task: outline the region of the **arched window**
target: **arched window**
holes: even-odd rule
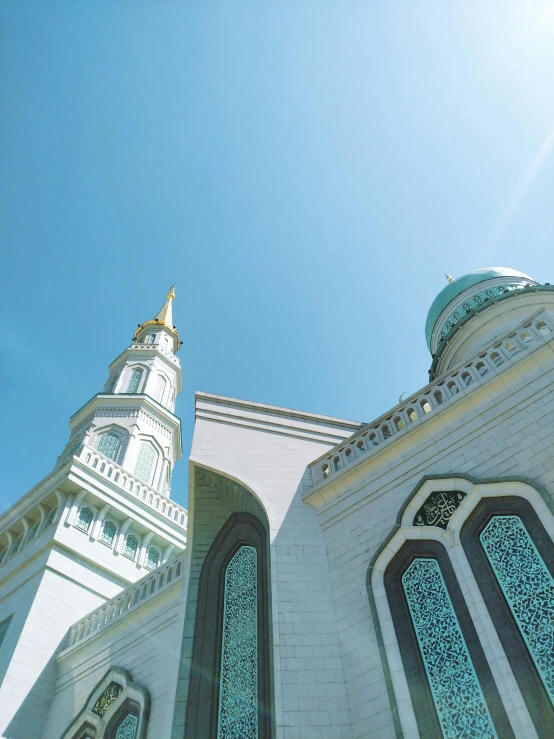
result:
[[[20,549],[24,539],[24,533],[21,533],[17,538],[13,544],[12,547],[11,551],[10,556],[14,556]]]
[[[485,497],[474,509],[462,527],[460,540],[529,712],[537,733],[541,739],[551,739],[554,717],[554,544],[531,503],[520,496]]]
[[[117,529],[116,524],[112,521],[108,520],[104,521],[99,539],[102,542],[112,547],[114,540]]]
[[[93,517],[93,513],[91,509],[85,506],[80,509],[75,526],[78,528],[88,533]]]
[[[155,547],[149,547],[148,549],[145,567],[150,570],[154,570],[158,567],[160,560],[160,554],[159,550]]]
[[[250,513],[233,513],[223,527],[210,548],[201,570],[197,603],[185,731],[185,739],[208,737],[212,739],[269,739],[273,736],[270,657],[271,641],[269,615],[269,554],[266,528],[259,518]]]
[[[112,460],[116,461],[121,447],[122,438],[121,435],[115,432],[109,432],[101,435],[97,445],[97,450],[105,456]]]
[[[123,555],[135,561],[136,557],[139,543],[138,537],[133,534],[127,534],[125,540],[123,551]]]
[[[132,713],[128,713],[120,722],[115,733],[115,739],[135,739],[138,725],[138,717]]]
[[[137,478],[150,486],[155,464],[157,458],[157,454],[154,448],[150,443],[143,441],[140,445],[134,473]]]
[[[33,524],[33,525],[29,531],[27,539],[28,542],[35,538],[36,535],[40,525],[40,519]]]
[[[464,736],[473,739],[513,739],[514,735],[497,687],[446,549],[438,541],[411,539],[402,545],[385,569],[383,583],[419,733],[424,739],[457,739]]]
[[[166,380],[162,375],[158,375],[156,379],[156,383],[154,391],[154,396],[153,396],[156,401],[161,403],[163,396],[165,392],[166,384]]]
[[[69,450],[67,451],[66,456],[68,458],[74,455],[77,451],[81,445],[82,441],[80,439],[80,441],[71,446]]]
[[[111,375],[106,386],[105,391],[106,394],[109,394],[113,393],[120,373],[116,372]]]
[[[146,343],[150,344],[154,344],[156,341],[156,333],[152,333],[147,336],[147,338]]]
[[[227,566],[225,574],[224,603],[221,656],[219,713],[218,718],[218,739],[232,739],[236,737],[258,737],[258,678],[257,637],[257,558],[256,549],[251,546],[241,546],[234,555]]]
[[[53,507],[49,512],[45,520],[44,527],[45,530],[48,527],[54,522],[57,510],[57,508]]]
[[[142,377],[144,371],[140,368],[133,368],[128,384],[127,389],[127,393],[132,394],[138,392]]]

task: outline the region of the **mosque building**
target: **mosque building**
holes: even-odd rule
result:
[[[106,385],[69,419],[70,439],[51,472],[0,517],[0,735],[6,739],[553,739],[554,719],[554,288],[508,268],[487,268],[452,278],[431,305],[425,329],[431,360],[429,384],[369,424],[198,392],[195,398],[195,428],[189,459],[189,512],[171,500],[172,469],[182,456],[180,422],[173,409],[181,388],[180,339],[172,318],[173,289],[156,317],[138,326],[131,344],[110,365]]]

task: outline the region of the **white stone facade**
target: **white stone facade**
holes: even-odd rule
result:
[[[387,589],[393,565],[410,544],[441,548],[459,592],[455,607],[465,636],[468,617],[476,636],[469,648],[481,686],[498,738],[539,739],[554,735],[553,706],[542,705],[544,721],[538,721],[492,608],[464,543],[465,529],[484,503],[528,506],[544,528],[541,553],[554,539],[554,290],[521,279],[511,295],[484,306],[462,321],[434,358],[431,383],[369,425],[197,392],[196,422],[189,464],[189,516],[160,489],[161,470],[147,482],[135,477],[136,459],[125,446],[113,460],[98,451],[98,439],[109,428],[122,427],[137,450],[140,439],[149,437],[170,469],[180,454],[179,427],[171,409],[145,392],[124,393],[138,354],[146,353],[144,382],[170,363],[176,339],[169,328],[167,346],[154,350],[139,341],[153,332],[152,322],[139,328],[138,341],[111,366],[120,372],[117,381],[72,418],[72,438],[83,439],[72,457],[61,457],[53,473],[0,519],[1,539],[9,548],[0,567],[0,622],[11,617],[0,651],[0,712],[2,735],[9,739],[108,739],[125,706],[136,706],[136,739],[190,739],[192,720],[199,728],[193,739],[213,739],[217,711],[205,697],[216,687],[206,687],[198,675],[198,654],[209,647],[211,621],[220,630],[217,599],[209,601],[209,572],[215,571],[223,534],[234,513],[261,519],[267,530],[269,635],[262,660],[271,665],[267,703],[271,720],[260,724],[259,739],[425,739],[420,706],[413,702],[414,668],[397,629],[399,607]],[[459,499],[441,525],[419,525],[416,516],[434,493],[458,491]],[[122,688],[102,717],[95,709],[96,702],[113,680]],[[106,520],[115,524],[114,542],[99,541]],[[474,286],[451,302],[454,310],[479,289]],[[130,531],[137,539],[134,558],[124,552]],[[78,520],[84,506],[93,517],[86,532]],[[148,552],[154,546],[159,553],[156,569],[148,569]],[[179,366],[166,380],[180,390]],[[169,357],[146,356],[163,348]],[[213,673],[219,675],[218,650]]]

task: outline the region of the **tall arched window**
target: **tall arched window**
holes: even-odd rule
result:
[[[127,393],[132,394],[138,392],[142,377],[144,371],[140,368],[133,368],[128,384],[127,389]]]
[[[143,441],[140,445],[134,473],[138,479],[149,485],[151,484],[155,463],[157,458],[157,454],[154,448],[150,443]]]
[[[234,555],[227,566],[225,576],[223,626],[222,624],[222,648],[220,678],[220,692],[218,726],[218,739],[233,739],[237,737],[258,738],[257,611],[257,558],[256,549],[251,546],[241,546]]]
[[[101,435],[98,442],[97,449],[98,451],[110,459],[116,461],[121,447],[122,439],[121,435],[115,432],[109,432]]]
[[[271,739],[273,732],[271,690],[271,651],[269,593],[268,545],[266,528],[256,516],[246,513],[233,513],[213,543],[202,567],[198,593],[185,733],[185,739]]]
[[[139,543],[138,537],[133,534],[127,534],[123,550],[123,555],[135,561],[136,557]]]
[[[147,336],[147,338],[146,343],[150,344],[154,344],[156,340],[156,333],[152,333]]]
[[[538,735],[543,739],[551,739],[554,717],[554,544],[530,502],[518,496],[484,498],[475,508],[462,527],[460,539],[476,580],[509,662]]]
[[[160,560],[160,554],[159,550],[155,547],[149,547],[148,549],[147,556],[145,564],[145,567],[150,570],[154,570],[158,567]]]
[[[165,391],[166,385],[166,380],[162,375],[158,375],[156,379],[156,383],[154,391],[154,396],[153,396],[155,400],[161,403]]]
[[[384,586],[420,737],[427,739],[457,739],[464,737],[475,739],[514,739],[513,731],[445,547],[436,541],[413,539],[405,542],[384,571]]]
[[[118,372],[114,372],[110,377],[105,390],[106,393],[109,394],[113,393],[118,380],[119,374]]]
[[[138,717],[132,713],[128,713],[120,722],[115,733],[115,739],[135,739],[138,725]]]

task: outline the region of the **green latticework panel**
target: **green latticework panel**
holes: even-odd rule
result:
[[[114,432],[109,432],[101,436],[97,447],[98,451],[107,457],[115,461],[121,444],[121,436]]]
[[[151,477],[154,463],[157,455],[153,447],[148,442],[141,442],[141,444],[137,460],[134,473],[137,478],[149,485]]]
[[[529,535],[519,516],[494,516],[480,535],[480,540],[513,615],[550,697],[554,704],[554,580]]]
[[[498,739],[459,624],[437,561],[433,559],[415,558],[402,577],[402,581],[422,657],[444,738],[449,739]]]
[[[123,719],[118,728],[115,735],[115,739],[135,739],[138,725],[138,719],[135,715],[131,714],[127,714],[127,716]]]
[[[250,546],[242,546],[233,557],[227,567],[225,578],[225,597],[223,623],[218,733],[218,739],[258,739],[258,686],[257,651],[257,556],[255,548]]]
[[[142,369],[136,368],[132,372],[130,378],[127,389],[127,393],[137,393],[143,373]]]

